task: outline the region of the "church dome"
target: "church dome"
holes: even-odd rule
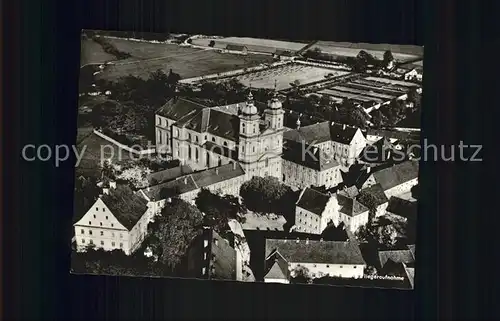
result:
[[[241,113],[247,115],[254,115],[258,114],[258,110],[253,101],[253,96],[251,92],[250,92],[248,96],[247,101],[241,109]]]
[[[271,109],[280,109],[282,108],[282,104],[280,100],[275,96],[269,102],[268,107]]]

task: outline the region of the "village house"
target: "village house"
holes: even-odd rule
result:
[[[418,209],[417,201],[408,200],[393,196],[389,200],[386,212],[390,215],[395,216],[406,223],[409,220],[415,222],[416,220]]]
[[[228,240],[224,238],[211,228],[204,228],[202,233],[194,239],[187,253],[187,269],[189,277],[205,279],[236,280],[237,275],[237,256],[236,251]]]
[[[366,265],[358,245],[353,242],[345,242],[314,240],[307,240],[267,239],[265,247],[265,272],[264,281],[267,283],[289,283],[291,279],[295,276],[296,269],[301,268],[307,271],[308,275],[313,278],[319,278],[325,276],[348,278],[362,278],[364,274],[364,269]]]
[[[273,176],[281,179],[282,175],[281,157],[283,144],[283,130],[284,113],[281,103],[276,95],[269,101],[261,116],[250,92],[247,101],[237,104],[215,107],[208,107],[192,101],[181,98],[175,98],[166,103],[156,114],[156,142],[157,152],[169,155],[175,159],[179,159],[183,164],[188,165],[194,170],[202,170],[227,164],[233,162],[237,162],[243,167],[248,179],[254,176]]]
[[[305,188],[301,193],[296,204],[295,226],[297,232],[316,234],[321,234],[331,223],[338,227],[341,223],[346,227],[348,231],[353,233],[362,226],[368,223],[369,217],[369,209],[358,201],[357,194],[351,195],[344,191],[340,191],[334,194],[329,193],[325,194],[311,188]]]
[[[104,194],[98,198],[91,208],[74,225],[74,229],[77,248],[80,251],[84,251],[89,246],[102,249],[109,251],[120,249],[129,255],[139,248],[147,233],[147,227],[154,215],[154,209],[148,205],[147,201],[133,193],[127,186],[117,185],[112,183],[110,188],[104,190]]]
[[[296,187],[300,189],[311,186],[330,188],[336,186],[342,181],[341,170],[341,166],[337,161],[317,147],[314,147],[312,153],[307,153],[303,152],[303,146],[305,150],[308,147],[294,141],[288,141],[284,147],[282,158],[282,164],[283,182],[288,185]]]
[[[286,144],[291,141],[309,147],[306,151],[312,153],[312,148],[316,147],[323,151],[325,154],[329,155],[329,159],[334,159],[343,166],[349,166],[354,163],[359,155],[366,145],[366,139],[359,128],[327,121],[312,125],[300,127],[300,119],[297,125],[297,129],[286,131],[284,137]]]
[[[415,260],[416,262],[415,250],[415,246],[413,243],[412,245],[408,245],[406,249],[396,250],[382,250],[378,252],[379,260],[379,264],[378,268],[379,272],[379,275],[401,277],[405,279],[409,284],[412,289],[414,286]]]
[[[142,197],[151,203],[151,207],[157,212],[161,211],[167,199],[171,197],[178,197],[188,202],[193,203],[202,187],[206,188],[213,192],[220,192],[225,195],[226,194],[235,196],[239,196],[239,192],[242,184],[246,181],[243,169],[238,163],[234,162],[233,163],[224,165],[217,167],[191,173],[181,176],[163,183],[147,187],[138,191]]]
[[[371,186],[361,190],[360,193],[365,193],[374,196],[376,201],[375,206],[376,206],[375,211],[375,217],[379,217],[385,215],[389,202],[388,198],[387,198],[381,185],[379,184],[375,184]],[[362,205],[368,206],[368,204],[364,204]]]
[[[336,199],[326,194],[324,194],[314,189],[308,187],[303,189],[296,203],[295,224],[297,232],[316,234],[321,234],[325,228],[329,225],[329,223],[334,221],[336,215],[335,208]]]
[[[418,184],[419,162],[410,160],[387,167],[382,167],[381,169],[372,171],[369,177],[363,182],[362,189],[369,187],[376,184],[380,184],[385,193],[388,198],[410,192],[412,187]]]

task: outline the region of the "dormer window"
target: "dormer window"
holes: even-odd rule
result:
[[[212,142],[215,142],[216,141],[214,136],[213,138],[212,136]]]

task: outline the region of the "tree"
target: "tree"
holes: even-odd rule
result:
[[[291,271],[292,283],[301,284],[311,284],[313,280],[307,267],[299,265],[297,266],[296,266],[294,270]]]
[[[377,275],[378,271],[377,270],[374,266],[367,266],[365,269],[365,274],[372,276],[373,276]]]
[[[178,198],[173,198],[169,204],[162,209],[160,215],[156,216],[154,222],[150,223],[148,227],[149,233],[148,239],[146,244],[152,249],[154,255],[158,255],[158,261],[173,269],[181,262],[195,237],[197,237],[202,231],[203,215],[196,207]]]
[[[230,195],[223,196],[218,193],[213,193],[209,190],[205,188],[202,188],[195,199],[195,204],[200,211],[205,214],[205,222],[206,224],[215,228],[217,232],[221,232],[227,230],[228,226],[228,219],[237,219],[239,213],[245,213],[246,211],[244,207],[239,202],[237,197]]]
[[[86,212],[94,203],[97,199],[100,193],[101,193],[101,189],[97,185],[97,179],[90,177],[87,178],[83,177],[77,177],[75,183],[74,208],[74,215],[75,219],[81,218]]]
[[[394,225],[390,224],[386,225],[377,227],[377,234],[378,240],[377,238],[378,243],[387,247],[387,248],[391,248],[395,246],[397,242],[398,233]]]
[[[149,168],[137,165],[123,170],[116,176],[117,179],[127,181],[134,189],[139,189],[147,187],[149,184],[148,175],[152,172]]]
[[[367,192],[362,190],[357,197],[358,201],[369,209],[369,220],[372,220],[375,216],[378,204],[380,204],[380,202],[378,198],[375,194]]]
[[[394,58],[391,51],[389,50],[388,50],[384,52],[383,58],[383,62],[385,67],[389,66],[390,62],[393,62],[394,60]]]
[[[371,120],[375,128],[379,128],[382,126],[383,120],[383,116],[380,110],[378,108],[371,113],[372,118]]]
[[[290,211],[291,203],[294,205],[295,201],[292,201],[295,196],[291,188],[283,184],[275,177],[269,176],[264,178],[255,176],[251,179],[243,184],[240,190],[240,195],[243,199],[245,206],[249,209],[253,211],[267,213],[281,213],[286,215]]]
[[[208,46],[210,47],[214,47],[215,46],[215,42],[216,41],[212,40],[210,41]]]

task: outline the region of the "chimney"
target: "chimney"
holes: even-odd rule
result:
[[[184,184],[187,184],[188,180],[187,181],[187,177],[188,176],[184,177]]]
[[[306,238],[306,245],[309,244],[309,240],[310,239]]]
[[[233,170],[236,170],[236,162],[233,162]]]
[[[344,123],[343,128],[344,131],[346,129],[346,125]]]
[[[297,236],[296,241],[297,244],[298,242],[299,244],[300,240]]]
[[[219,168],[217,168],[219,167],[215,168],[215,172],[217,176],[219,173]]]
[[[366,168],[366,172],[369,173],[370,173],[371,167],[369,166]]]

